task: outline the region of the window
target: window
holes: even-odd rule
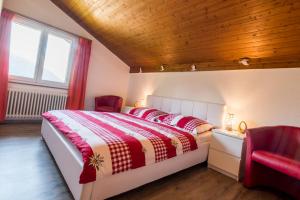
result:
[[[11,75],[24,77],[29,78],[34,78],[35,69],[39,48],[39,44],[41,35],[41,31],[28,27],[20,25],[14,22],[12,25],[11,37],[10,48],[9,72]]]
[[[69,57],[71,49],[72,41],[66,40],[58,36],[50,34],[48,34],[47,46],[45,56],[43,67],[42,81],[43,80],[52,81],[61,83],[65,83],[67,81],[68,67]]]
[[[10,45],[9,69],[10,81],[54,87],[67,88],[68,86],[72,63],[75,51],[76,37],[70,34],[36,22],[22,17],[16,17],[12,23]]]

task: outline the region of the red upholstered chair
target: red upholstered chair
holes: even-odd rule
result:
[[[102,112],[120,112],[121,110],[123,100],[122,97],[112,95],[108,95],[106,96],[96,97],[95,100],[95,111]]]
[[[300,128],[285,126],[277,126],[275,127],[265,127],[253,129],[249,129],[247,132],[247,138],[246,163],[244,183],[245,187],[262,186],[269,186],[290,194],[292,196],[297,199],[300,199]]]

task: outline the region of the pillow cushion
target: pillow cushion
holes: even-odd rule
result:
[[[174,126],[178,128],[193,134],[199,134],[208,131],[210,131],[213,127],[212,125],[205,121],[194,117],[192,116],[184,116],[180,114],[165,114],[167,115],[162,115],[157,118],[158,122],[160,122],[169,125]]]
[[[134,108],[129,111],[128,114],[130,114],[141,118],[144,119],[151,121],[156,121],[157,118],[162,115],[166,115],[167,113],[164,112],[157,109],[150,108],[144,107],[140,107],[138,108]]]
[[[140,116],[141,115],[148,110],[149,110],[149,108],[143,107],[134,107],[130,110],[129,110],[128,114],[130,114],[136,116]]]
[[[181,118],[176,122],[175,126],[184,130],[190,133],[195,134],[200,134],[204,132],[212,130],[213,126],[207,122],[198,118],[196,118],[192,116],[186,116]]]
[[[152,111],[148,113],[141,118],[143,118],[150,121],[154,121],[157,122],[158,117],[164,115],[168,114],[164,112],[159,110],[155,110],[153,111]]]
[[[183,116],[180,114],[164,114],[166,115],[162,115],[157,118],[158,122],[159,122],[169,125],[173,125],[171,126],[175,125],[179,118],[180,119],[185,116]]]

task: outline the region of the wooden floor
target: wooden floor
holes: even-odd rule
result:
[[[40,124],[9,124],[5,125],[0,125],[0,200],[68,200],[73,198],[54,162],[52,157],[40,135]],[[249,190],[243,187],[241,183],[238,183],[232,179],[212,170],[208,169],[203,166],[197,166],[146,185],[132,191],[122,194],[110,199],[119,200],[167,200],[171,199],[182,200],[213,200],[222,199],[229,200],[234,199],[276,200],[289,198],[283,194],[272,191],[259,189],[253,190]]]

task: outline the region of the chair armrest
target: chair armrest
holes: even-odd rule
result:
[[[114,103],[114,108],[115,112],[120,112],[122,107],[123,100],[121,97],[117,99]]]

